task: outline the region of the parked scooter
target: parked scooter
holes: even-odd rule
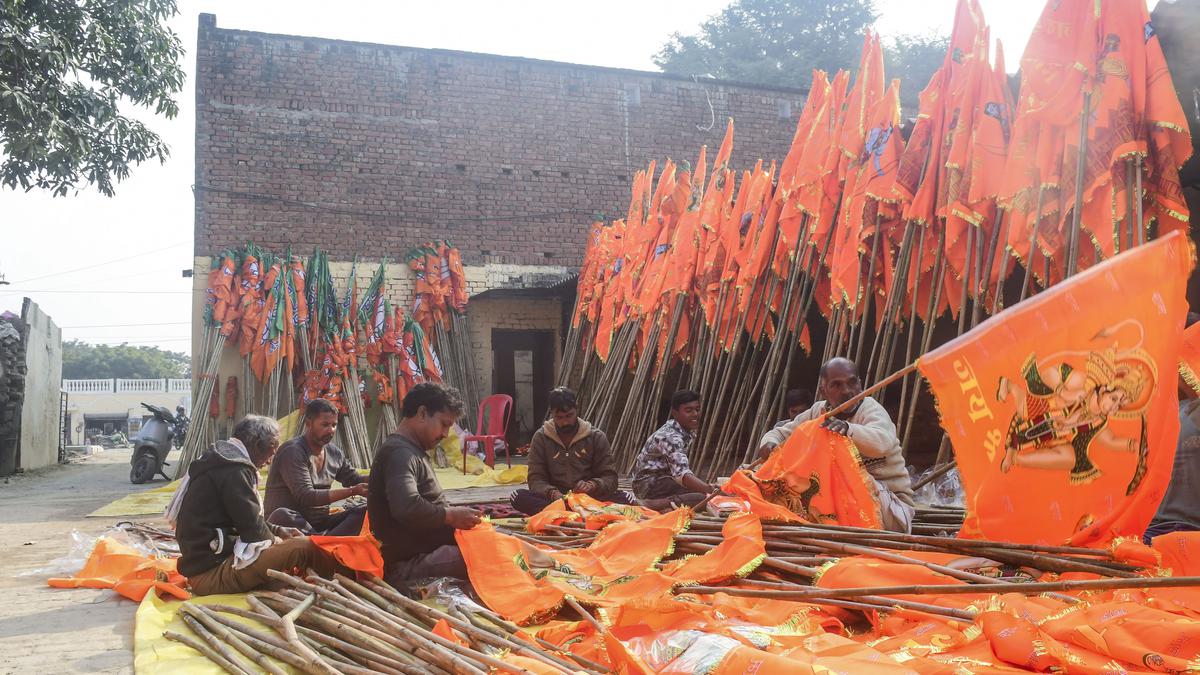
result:
[[[170,411],[160,406],[143,403],[141,405],[152,413],[153,417],[144,424],[134,439],[134,450],[131,460],[130,481],[135,484],[141,484],[150,481],[159,473],[169,480],[162,468],[168,465],[165,460],[172,447],[172,439],[177,421]]]

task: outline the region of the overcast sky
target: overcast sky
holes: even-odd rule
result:
[[[63,198],[0,189],[0,271],[12,285],[0,287],[0,309],[20,313],[21,297],[29,295],[63,328],[64,339],[76,338],[91,342],[151,344],[182,351],[188,351],[191,283],[180,272],[191,265],[193,216],[194,50],[199,12],[215,13],[219,27],[422,47],[454,49],[655,71],[651,59],[672,32],[693,32],[704,19],[719,11],[730,0],[608,0],[604,2],[569,0],[389,2],[281,0],[180,0],[181,14],[171,23],[186,47],[184,69],[189,79],[180,95],[181,113],[175,120],[154,120],[152,126],[171,146],[172,156],[164,165],[141,165],[110,199],[90,191]],[[885,35],[949,31],[956,0],[878,0],[878,30]],[[1045,0],[980,0],[994,36],[1003,40],[1012,71]]]

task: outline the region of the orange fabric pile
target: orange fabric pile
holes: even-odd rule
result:
[[[140,602],[152,588],[184,600],[190,598],[190,593],[184,589],[187,580],[177,572],[175,559],[152,557],[108,537],[99,537],[83,568],[72,577],[50,578],[47,583],[53,588],[81,588],[112,589],[123,596]]]
[[[590,530],[599,530],[614,522],[635,521],[653,518],[658,515],[655,511],[637,506],[599,501],[586,494],[572,492],[548,505],[539,513],[529,518],[526,527],[529,532],[538,533],[546,531],[546,526],[556,526],[569,523],[582,525]]]
[[[878,501],[865,474],[856,448],[850,439],[821,428],[821,420],[814,420],[797,427],[789,438],[756,472],[737,471],[721,489],[733,497],[719,496],[710,501],[714,507],[723,511],[747,511],[769,520],[789,522],[807,522],[877,528],[881,525]]]

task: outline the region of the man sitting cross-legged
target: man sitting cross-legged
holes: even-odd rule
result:
[[[513,508],[528,515],[535,515],[552,502],[573,491],[587,494],[597,500],[627,504],[631,502],[628,496],[617,489],[617,476],[606,434],[577,416],[577,399],[574,391],[560,386],[549,393],[548,401],[552,416],[534,435],[530,444],[528,488],[515,490],[510,497]]]

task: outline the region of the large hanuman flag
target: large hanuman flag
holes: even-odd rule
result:
[[[960,536],[1042,544],[1103,545],[1119,536],[1140,536],[1155,512],[1170,479],[1179,426],[1176,372],[1187,305],[1184,289],[1195,258],[1187,235],[1176,232],[1098,265],[986,321],[973,330],[922,358],[918,364],[935,394],[943,426],[952,441],[966,493],[967,516]]]

